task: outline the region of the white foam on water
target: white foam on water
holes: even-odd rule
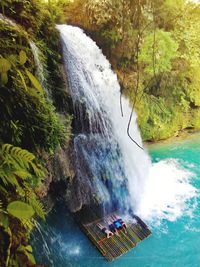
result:
[[[80,255],[81,248],[78,246],[72,246],[74,247],[68,250],[69,255],[77,255],[75,256]]]
[[[177,160],[173,159],[168,159],[166,160],[162,160],[157,163],[152,164],[145,188],[137,210],[137,214],[147,221],[152,221],[158,224],[164,219],[170,221],[174,221],[181,217],[183,214],[192,215],[192,211],[195,207],[190,205],[189,200],[197,196],[197,191],[195,187],[190,184],[193,174],[189,171],[183,168]]]

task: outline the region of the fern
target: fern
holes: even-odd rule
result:
[[[43,204],[38,200],[37,199],[34,195],[33,195],[29,197],[28,200],[29,205],[31,205],[36,213],[36,215],[37,215],[44,220],[45,218],[45,213]]]
[[[21,219],[21,222],[24,227],[24,229],[25,227],[27,231],[30,232],[31,232],[32,228],[33,230],[34,224],[34,220],[33,219],[29,220],[27,220]]]
[[[26,150],[22,149],[19,147],[15,147],[10,144],[4,144],[0,152],[1,157],[0,166],[0,177],[2,181],[6,186],[10,184],[18,189],[19,189],[20,185],[18,181],[18,179],[24,180],[25,179],[36,177],[36,179],[40,179],[44,177],[44,171],[43,167],[39,164],[34,163],[35,157],[33,154]]]
[[[6,189],[1,185],[0,186],[0,193],[5,196],[7,196],[8,193]]]
[[[0,180],[2,184],[0,188],[0,192],[5,195],[10,193],[10,187],[12,186],[17,194],[17,197],[23,201],[25,200],[33,209],[35,211],[36,215],[43,219],[45,218],[45,214],[43,205],[37,199],[34,189],[39,184],[45,173],[42,165],[36,163],[36,160],[34,155],[28,151],[19,147],[15,147],[10,144],[4,144],[0,150]]]
[[[9,144],[4,144],[2,148],[2,153],[5,158],[5,160],[10,160],[10,163],[17,167],[18,166],[22,167],[23,168],[28,169],[29,167],[29,163],[33,161],[35,158],[35,156],[31,153],[26,150],[22,149],[19,147],[15,147]]]
[[[18,187],[19,187],[19,184],[17,180],[15,175],[12,174],[14,173],[7,169],[3,170],[0,170],[0,178],[6,187],[7,186],[10,184],[13,186]]]
[[[39,163],[37,166],[32,162],[30,162],[30,164],[34,172],[37,177],[44,177],[44,171],[41,165]]]

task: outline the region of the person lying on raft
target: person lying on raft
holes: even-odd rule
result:
[[[127,227],[126,223],[119,217],[117,215],[113,214],[111,217],[113,221],[113,223],[116,227],[118,230],[124,229],[126,233],[127,231],[126,232]]]
[[[106,221],[109,227],[109,230],[114,234],[118,235],[119,237],[119,233],[117,227],[115,225],[112,221],[112,219],[111,221],[108,217],[106,220]]]
[[[99,223],[97,223],[97,227],[105,234],[106,234],[107,238],[109,238],[113,236],[114,234],[104,226]]]

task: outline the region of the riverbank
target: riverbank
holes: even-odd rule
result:
[[[144,140],[144,143],[146,147],[150,147],[157,144],[169,144],[177,141],[181,141],[188,140],[194,138],[195,138],[195,136],[200,134],[200,132],[198,131],[184,130],[180,132],[175,136],[170,137],[166,139],[155,141],[151,141],[147,142],[147,141],[145,142]]]

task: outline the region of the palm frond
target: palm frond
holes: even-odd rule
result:
[[[44,169],[41,165],[34,162],[35,161],[35,157],[33,154],[26,150],[19,147],[14,147],[13,145],[9,144],[4,144],[0,150],[1,159],[0,160],[0,178],[5,186],[9,185],[10,184],[15,187],[19,189],[20,185],[17,178],[19,178],[23,180],[26,179],[30,178],[37,179],[41,179],[44,177],[45,173],[44,174]]]
[[[33,219],[29,220],[20,219],[22,220],[20,220],[21,222],[24,227],[24,229],[25,227],[27,231],[30,232],[31,232],[32,228],[33,230],[34,224],[34,220]]]
[[[27,199],[27,200],[29,204],[30,205],[31,205],[34,210],[36,214],[37,215],[44,220],[45,218],[45,212],[43,204],[39,201],[34,193],[31,193]]]

